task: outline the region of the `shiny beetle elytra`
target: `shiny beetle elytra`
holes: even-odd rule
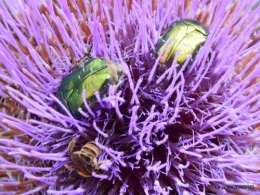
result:
[[[165,33],[160,41],[156,44],[155,49],[155,56],[157,57],[164,51],[160,59],[160,64],[166,64],[174,59],[175,55],[179,50],[179,55],[177,59],[177,64],[183,64],[190,54],[194,59],[201,46],[205,43],[208,35],[208,31],[202,24],[197,21],[193,20],[183,19],[185,20],[180,20],[172,23]],[[168,43],[166,42],[171,39]]]
[[[84,103],[82,97],[82,93],[85,88],[86,91],[86,100],[91,109],[98,103],[98,102],[94,93],[98,91],[101,98],[107,95],[109,89],[109,85],[115,84],[119,85],[121,80],[123,76],[123,70],[121,65],[113,62],[106,58],[96,58],[89,61],[85,61],[81,66],[69,74],[62,78],[57,94],[58,99],[59,99],[75,118],[80,118],[81,114],[79,113],[78,108],[85,109]],[[59,111],[65,114],[65,112],[60,106],[58,109]]]

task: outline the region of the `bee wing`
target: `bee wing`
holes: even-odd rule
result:
[[[73,154],[72,152],[71,158],[74,164],[74,166],[77,170],[79,175],[83,176],[84,177],[90,177],[92,176],[91,172],[92,174],[92,169],[90,163],[90,161],[86,161],[85,159],[80,157],[79,152],[74,152]]]
[[[68,146],[68,154],[71,155],[72,153],[78,138],[76,137],[74,137],[70,142]]]
[[[92,176],[91,172],[89,172],[82,167],[79,167],[78,172],[78,174],[84,177],[91,177]]]
[[[75,168],[74,166],[71,166],[67,164],[65,164],[64,167],[69,170],[71,170]]]

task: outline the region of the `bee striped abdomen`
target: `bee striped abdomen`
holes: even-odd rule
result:
[[[85,159],[87,162],[92,160],[90,159],[94,159],[92,158],[94,157],[89,154],[80,154],[80,157]]]
[[[103,163],[97,161],[97,157],[102,151],[96,144],[94,141],[89,142],[84,145],[81,149],[80,151],[72,152],[77,140],[77,138],[73,138],[73,139],[70,143],[68,149],[68,154],[69,154],[74,165],[73,167],[78,170],[78,174],[84,177],[91,177],[93,171],[100,173],[99,166]],[[72,167],[68,165],[65,165],[66,168],[70,170]]]
[[[83,146],[81,150],[83,151],[81,152],[85,152],[86,150],[86,154],[87,153],[93,154],[94,157],[98,156],[101,152],[100,148],[95,144],[96,143],[92,141],[88,143]]]

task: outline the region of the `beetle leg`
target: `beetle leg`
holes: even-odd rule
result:
[[[87,53],[80,59],[77,61],[75,66],[76,68],[82,65],[84,65],[84,62],[89,61],[91,58],[91,52],[93,44],[91,44],[88,49]]]
[[[91,56],[91,52],[93,47],[93,42],[89,47],[87,53],[84,55],[87,56],[89,57],[90,60]]]
[[[68,155],[71,155],[72,153],[78,138],[76,137],[74,137],[70,142],[68,146]]]

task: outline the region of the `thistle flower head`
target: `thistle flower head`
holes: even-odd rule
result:
[[[251,1],[180,1],[170,0],[162,1],[104,1],[59,0],[25,1],[0,1],[0,118],[0,165],[1,169],[0,190],[7,194],[150,194],[241,194],[250,193],[259,194],[259,132],[260,114],[259,105],[260,94],[259,11],[260,7]],[[95,94],[99,104],[93,109],[87,103],[84,90],[82,96],[86,109],[78,108],[83,118],[75,119],[67,109],[67,115],[57,111],[58,105],[65,107],[56,96],[62,78],[75,69],[75,64],[88,52],[92,58],[103,57],[120,64],[125,72],[119,86],[111,85],[106,97],[101,97],[98,90]],[[160,56],[154,57],[155,46],[171,23],[181,19],[191,19],[199,21],[208,28],[209,34],[206,42],[192,61],[187,60],[182,66],[176,63],[177,54],[169,67],[162,73],[158,71]],[[73,163],[68,153],[68,145],[74,137],[78,138],[73,151],[79,151],[88,141],[93,141],[103,151],[96,157],[98,162],[103,162],[100,166],[100,173],[93,172],[91,177],[83,178],[76,169],[68,170],[63,165]]]

